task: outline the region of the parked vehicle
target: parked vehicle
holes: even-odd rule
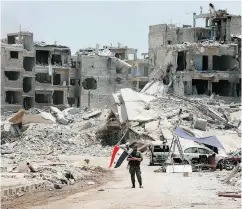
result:
[[[220,150],[216,153],[204,145],[202,144],[200,144],[190,140],[180,138],[180,141],[183,152],[184,158],[184,163],[187,164],[195,164],[206,163],[208,157],[214,154],[215,154],[215,158],[216,164],[217,165],[226,157],[227,157],[226,153],[224,151]],[[173,161],[178,163],[181,162],[181,156],[177,148],[176,148],[174,153],[172,153],[170,157],[169,156],[168,161],[172,158]]]
[[[223,168],[225,168],[227,170],[231,170],[239,163],[241,163],[241,156],[242,152],[241,150],[237,150],[237,151],[233,153],[223,160]]]
[[[167,159],[169,154],[170,149],[169,145],[165,144],[162,143],[164,142],[159,141],[155,141],[154,143],[153,141],[150,147],[151,154],[150,155],[150,163],[149,163],[151,166],[157,164],[161,164],[165,162],[166,162]]]

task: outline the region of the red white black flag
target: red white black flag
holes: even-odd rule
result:
[[[125,150],[118,146],[115,146],[113,150],[113,153],[112,154],[110,163],[109,168],[118,168],[123,162],[128,155],[128,151],[127,153]]]

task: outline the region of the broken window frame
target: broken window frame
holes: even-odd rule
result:
[[[9,51],[10,59],[16,59],[14,60],[19,59],[19,52],[17,51]]]

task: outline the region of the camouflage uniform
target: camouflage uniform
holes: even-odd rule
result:
[[[140,162],[138,161],[129,161],[129,170],[131,177],[131,181],[134,188],[135,186],[135,174],[136,174],[138,181],[141,187],[142,185],[142,179],[141,175]],[[137,153],[132,153],[131,152],[130,157],[141,158],[141,162],[143,159],[143,158],[140,152],[135,152]]]

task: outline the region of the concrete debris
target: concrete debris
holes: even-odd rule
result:
[[[207,121],[203,119],[197,118],[195,121],[194,128],[197,129],[204,131],[206,131]]]
[[[92,110],[94,111],[90,111],[86,113],[83,117],[84,120],[87,120],[100,114],[101,114],[101,111],[99,110]]]

